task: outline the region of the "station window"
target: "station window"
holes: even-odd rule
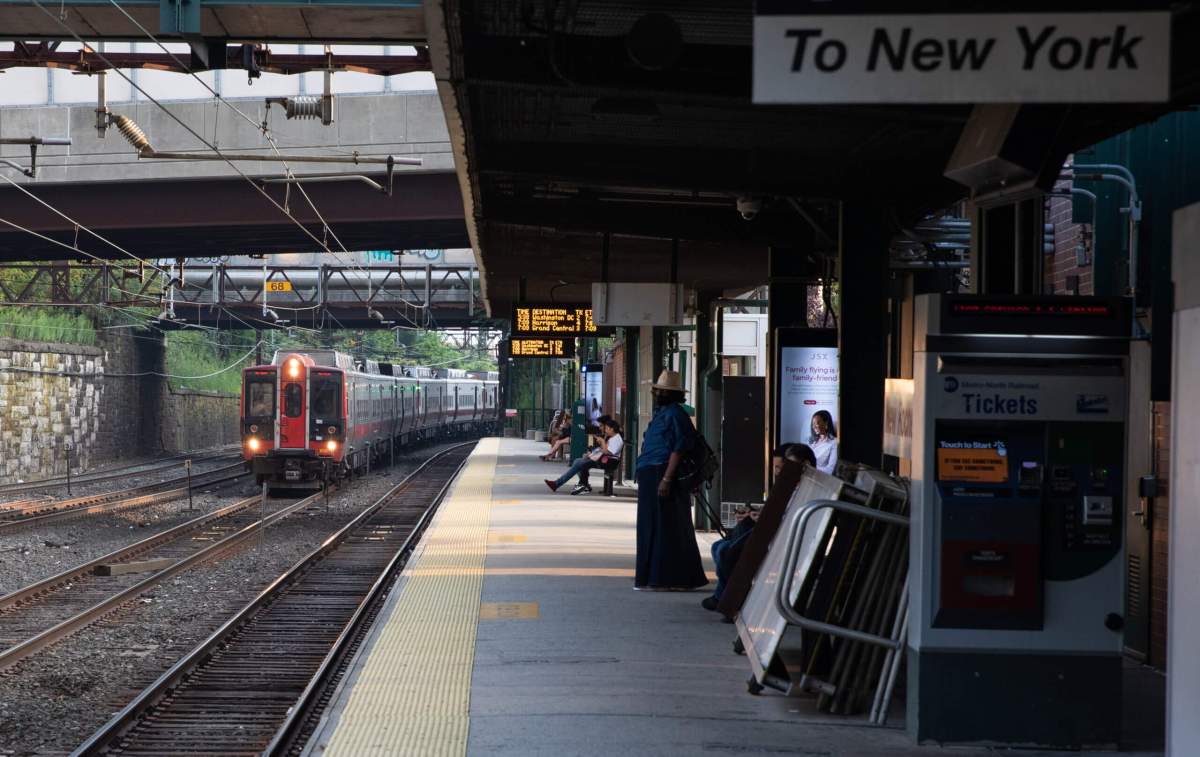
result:
[[[301,385],[297,383],[289,383],[285,386],[284,395],[284,416],[291,418],[301,417],[303,411],[303,391]]]

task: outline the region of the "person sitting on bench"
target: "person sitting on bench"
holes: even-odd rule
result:
[[[601,437],[597,446],[584,456],[575,461],[567,471],[556,480],[545,479],[545,483],[554,492],[575,476],[579,476],[579,484],[571,491],[572,495],[593,491],[589,485],[588,472],[591,468],[604,466],[613,458],[619,459],[623,446],[623,440],[618,422],[606,416],[600,419]]]

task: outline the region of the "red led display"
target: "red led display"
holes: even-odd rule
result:
[[[1114,315],[1112,306],[1102,303],[1035,303],[985,302],[954,302],[949,305],[951,315],[972,316],[1051,316],[1074,317],[1110,317]]]

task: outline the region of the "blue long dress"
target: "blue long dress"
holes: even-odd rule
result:
[[[690,498],[676,483],[668,497],[659,497],[657,491],[671,453],[687,451],[693,444],[695,431],[684,410],[677,403],[658,408],[653,419],[645,431],[637,464],[638,499],[635,586],[688,589],[701,587],[709,583],[703,567],[691,519]]]

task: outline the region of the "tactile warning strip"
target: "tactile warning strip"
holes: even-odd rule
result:
[[[424,536],[419,553],[407,568],[401,593],[369,653],[337,723],[322,752],[329,757],[359,757],[363,755],[441,755],[458,757],[466,753],[469,724],[469,699],[490,517],[492,487],[500,441],[486,438],[479,443]]]

